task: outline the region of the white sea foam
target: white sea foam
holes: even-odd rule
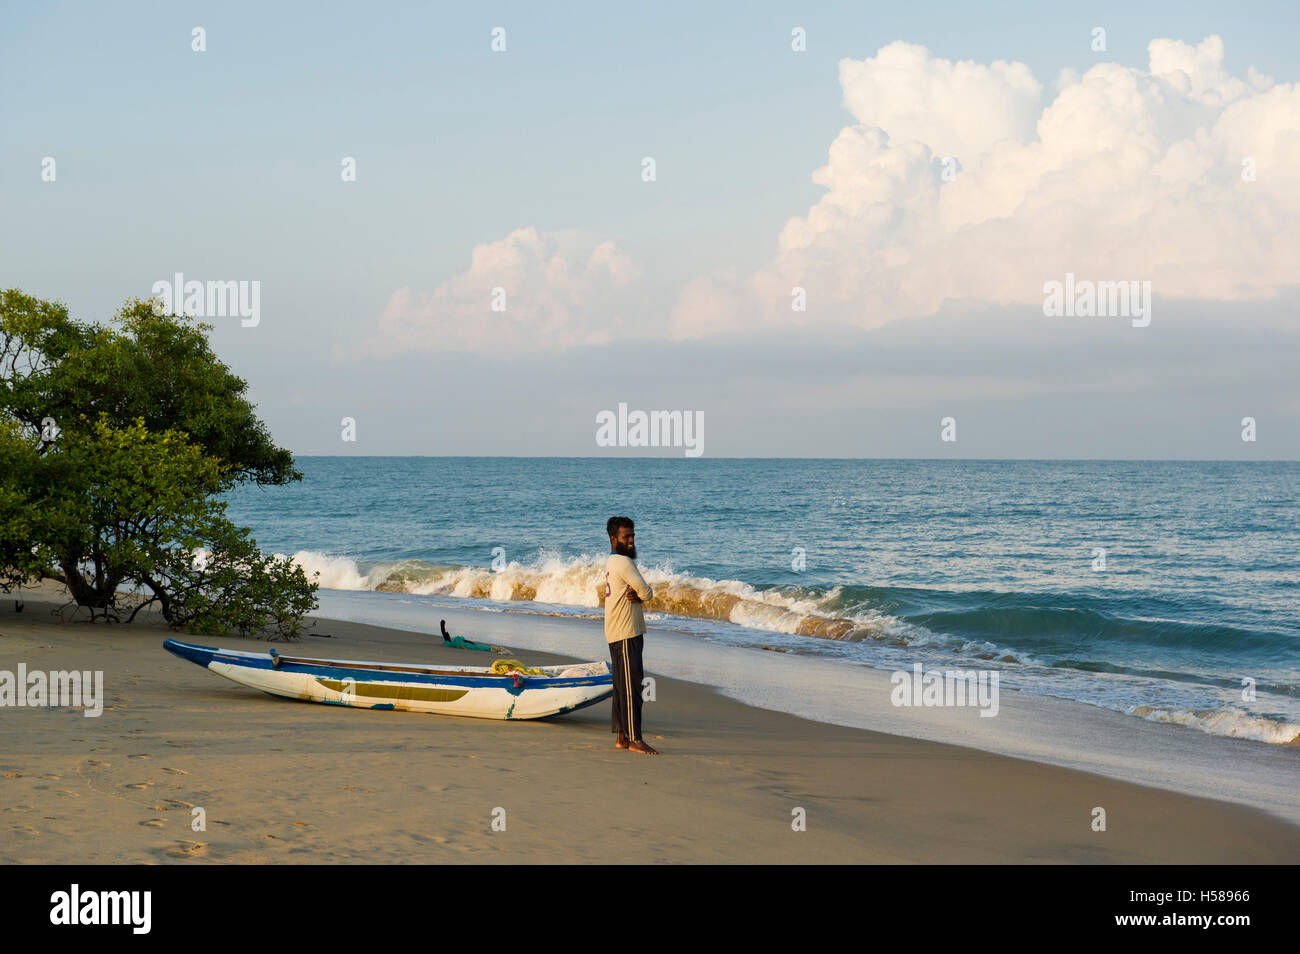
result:
[[[1211,710],[1188,710],[1139,705],[1130,707],[1127,711],[1151,721],[1188,726],[1214,735],[1252,740],[1276,744],[1300,744],[1300,724],[1275,721],[1233,707]]]
[[[316,579],[322,588],[344,590],[375,590],[388,571],[387,565],[378,567],[369,573],[362,573],[355,561],[347,557],[331,556],[316,551],[304,550],[293,554],[291,559],[305,571],[309,579]]]

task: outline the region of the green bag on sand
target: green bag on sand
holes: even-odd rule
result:
[[[495,647],[470,641],[461,636],[451,637],[446,629],[445,620],[440,620],[440,626],[442,635],[444,639],[444,644],[453,648],[488,652],[495,651]]]
[[[473,642],[459,636],[451,638],[447,644],[454,648],[482,651],[493,651],[493,647],[486,645]]]

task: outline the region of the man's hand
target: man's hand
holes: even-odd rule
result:
[[[628,586],[625,592],[626,599],[631,603],[642,603],[642,601],[634,589],[630,586]]]

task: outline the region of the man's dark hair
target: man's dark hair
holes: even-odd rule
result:
[[[632,520],[625,516],[612,516],[607,522],[607,535],[611,538],[616,537],[623,526],[629,529],[634,529],[634,524]]]

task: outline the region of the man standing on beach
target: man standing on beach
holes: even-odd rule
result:
[[[605,633],[611,656],[611,671],[614,691],[610,731],[617,732],[616,747],[644,754],[657,755],[658,751],[644,742],[641,730],[642,695],[642,656],[645,627],[642,603],[652,598],[653,593],[635,565],[636,550],[633,520],[617,515],[606,522],[611,551],[607,561],[604,582],[598,586],[598,596],[605,601]]]

